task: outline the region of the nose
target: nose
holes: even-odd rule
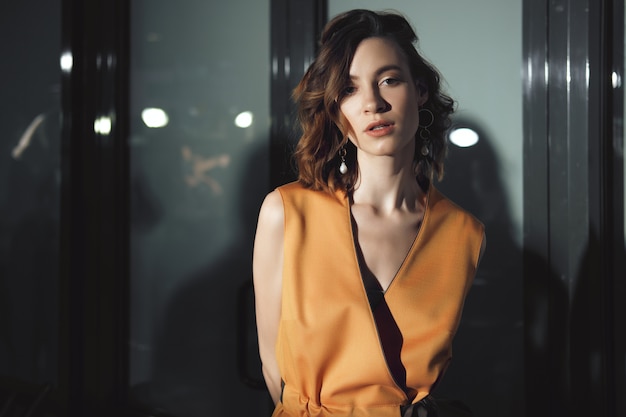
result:
[[[388,105],[381,95],[379,89],[375,87],[373,87],[366,90],[363,99],[363,108],[366,113],[378,113],[383,111]]]

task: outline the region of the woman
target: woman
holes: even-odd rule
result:
[[[451,359],[451,340],[458,326],[463,303],[478,264],[484,241],[483,224],[439,194],[432,183],[435,176],[441,180],[446,149],[445,133],[454,102],[440,91],[439,73],[415,50],[416,35],[408,22],[399,14],[354,10],[333,18],[323,32],[319,54],[294,92],[303,133],[295,153],[299,181],[282,186],[267,195],[259,213],[253,264],[259,346],[265,380],[276,407],[273,416],[410,416],[435,415],[436,409],[429,395]]]

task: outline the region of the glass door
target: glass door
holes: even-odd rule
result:
[[[258,209],[269,186],[270,74],[270,2],[241,0],[224,2],[189,0],[182,2],[134,0],[132,4],[131,115],[131,208],[130,395],[132,401],[177,417],[217,415],[260,415],[259,410],[270,410],[270,401],[261,378],[250,298],[252,244]]]
[[[34,2],[0,2],[0,75],[2,82],[0,101],[0,375],[4,381],[19,381],[32,384],[50,384],[57,387],[59,380],[59,264],[61,165],[61,136],[60,117],[61,95],[61,71],[59,59],[61,46],[61,1]]]

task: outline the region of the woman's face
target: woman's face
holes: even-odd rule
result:
[[[351,141],[361,153],[374,156],[392,156],[409,152],[412,160],[413,152],[414,140],[419,122],[418,110],[428,99],[427,93],[420,93],[418,86],[412,77],[404,54],[394,41],[384,38],[369,38],[362,41],[356,49],[349,71],[351,83],[347,86],[339,108],[348,123],[348,134]]]

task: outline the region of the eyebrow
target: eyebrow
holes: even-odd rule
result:
[[[375,75],[377,76],[388,71],[395,70],[402,72],[403,69],[398,65],[392,64],[388,65],[386,65],[376,70]],[[359,77],[355,75],[350,75],[350,79],[353,80],[358,79]]]

